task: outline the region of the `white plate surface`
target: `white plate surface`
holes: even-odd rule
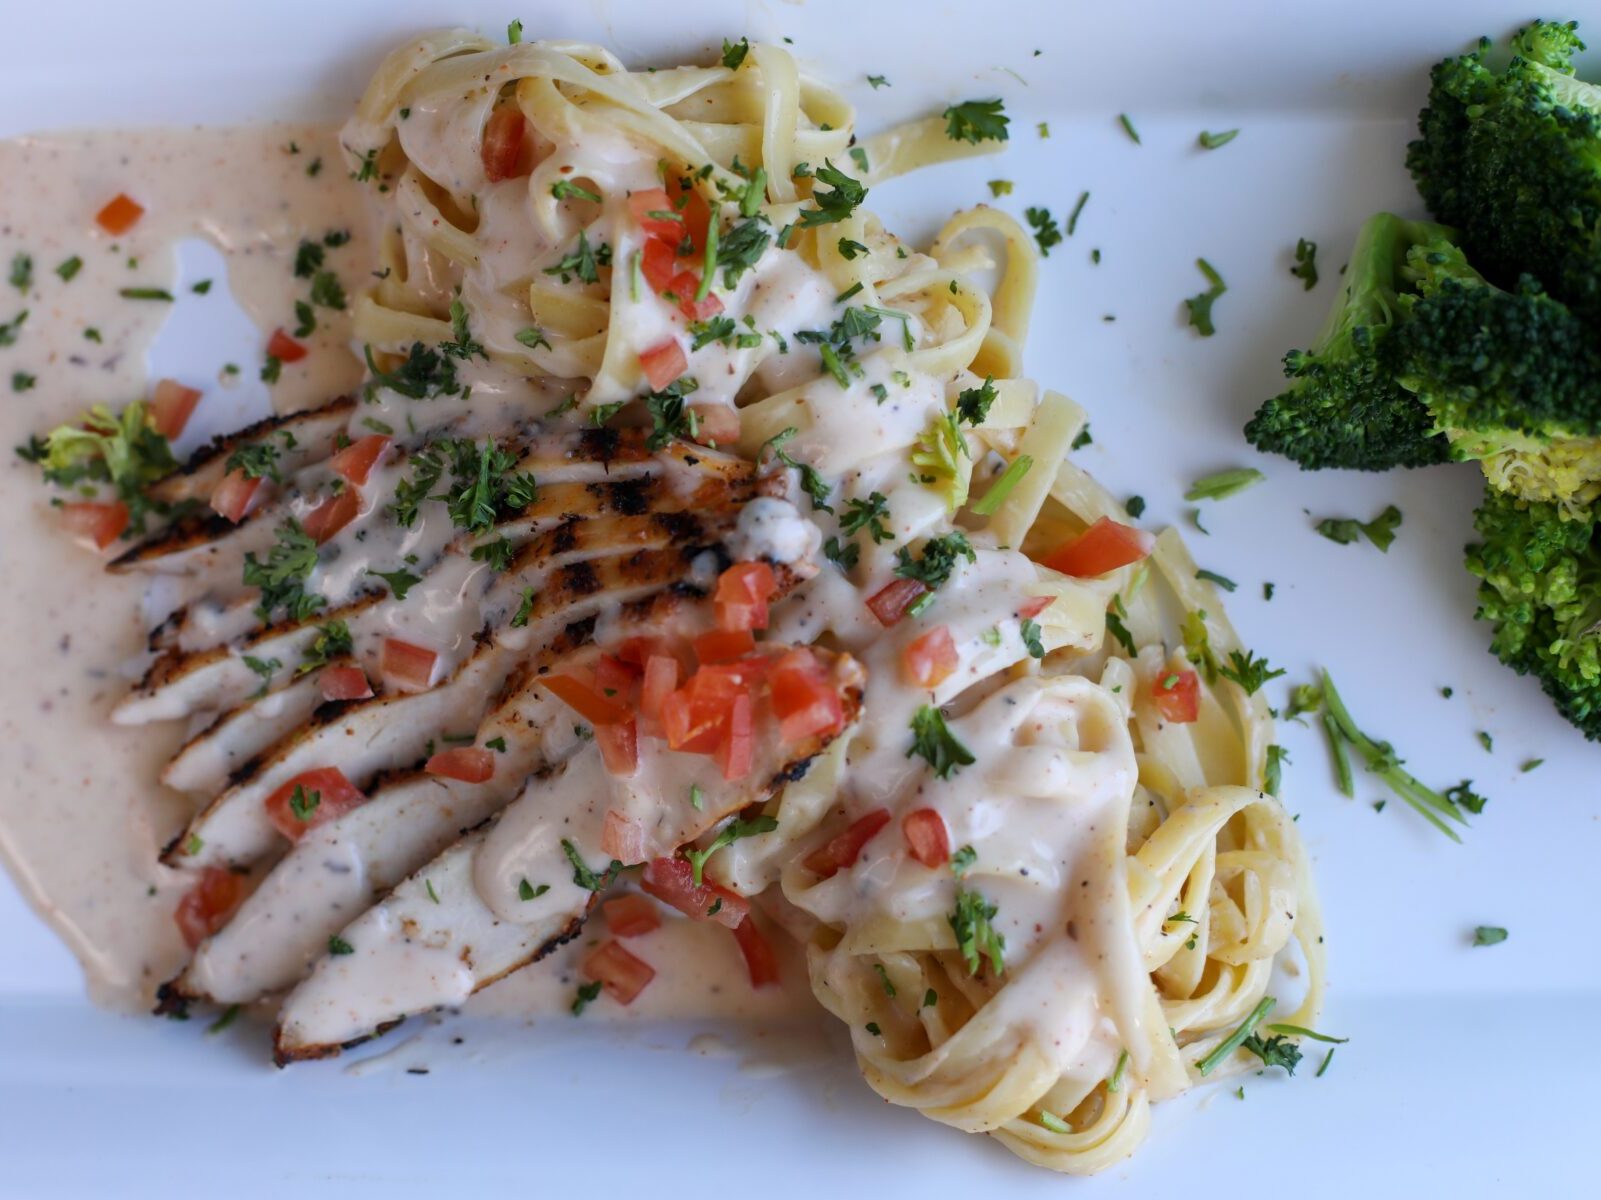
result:
[[[149,0],[141,5],[11,5],[0,42],[0,137],[45,127],[335,117],[351,105],[386,46],[416,29],[459,21],[497,32],[521,14],[531,36],[600,39],[636,63],[708,57],[724,36],[791,37],[803,62],[844,86],[868,128],[962,98],[1002,94],[1015,121],[1004,157],[950,164],[876,190],[870,203],[891,227],[925,237],[951,209],[987,199],[986,179],[1015,179],[1009,209],[1045,203],[1063,219],[1082,189],[1092,191],[1075,236],[1047,259],[1027,367],[1089,408],[1095,440],[1084,461],[1115,490],[1148,498],[1148,522],[1184,521],[1186,483],[1218,467],[1257,464],[1270,482],[1204,511],[1210,537],[1187,533],[1199,562],[1240,582],[1230,612],[1248,643],[1291,672],[1270,694],[1328,664],[1362,725],[1392,740],[1420,778],[1444,787],[1468,776],[1492,801],[1458,847],[1438,836],[1363,777],[1354,802],[1335,793],[1320,735],[1289,725],[1286,797],[1315,856],[1330,938],[1331,999],[1324,1028],[1349,1037],[1325,1077],[1259,1078],[1162,1107],[1137,1158],[1088,1183],[1061,1180],[877,1100],[857,1079],[843,1046],[724,1030],[734,1055],[695,1055],[684,1048],[707,1024],[611,1030],[558,1022],[529,1029],[444,1026],[366,1052],[386,1056],[356,1076],[341,1062],[273,1072],[252,1034],[205,1039],[195,1027],[98,1014],[82,998],[77,967],[8,885],[0,881],[0,1196],[156,1196],[197,1181],[236,1197],[566,1194],[578,1189],[807,1197],[848,1186],[851,1194],[1252,1196],[1594,1195],[1601,962],[1590,941],[1601,840],[1600,751],[1559,720],[1534,686],[1491,659],[1460,560],[1479,483],[1471,466],[1383,476],[1307,474],[1249,451],[1238,431],[1260,398],[1277,390],[1279,355],[1317,328],[1356,225],[1375,208],[1422,211],[1401,164],[1431,63],[1483,31],[1500,37],[1529,15],[1516,3],[1292,3],[828,2],[564,3],[288,2],[240,6]],[[1316,517],[1371,515],[1394,501],[1406,520],[1389,554],[1316,536]],[[1228,279],[1211,340],[1185,328],[1180,300],[1202,289],[1194,258],[1204,254]],[[1300,236],[1319,242],[1324,282],[1308,295],[1287,270]],[[1239,138],[1215,153],[1195,148],[1197,132],[1240,127]],[[1476,924],[1508,926],[1503,946],[1469,948]],[[1133,146],[1114,121],[1121,110],[1135,117],[1144,145]],[[183,355],[185,330],[169,328],[159,353]],[[895,85],[874,93],[867,72]]]

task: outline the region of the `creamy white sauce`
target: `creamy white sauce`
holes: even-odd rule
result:
[[[1063,1072],[1104,1072],[1137,1031],[1125,996],[1103,994],[1103,981],[1127,973],[1129,948],[1122,846],[1136,771],[1122,707],[1093,681],[1030,679],[1018,609],[1038,590],[1038,569],[1018,552],[980,546],[976,563],[960,562],[924,617],[883,630],[862,601],[894,578],[897,550],[948,527],[944,493],[909,478],[904,448],[948,408],[947,381],[909,370],[897,320],[887,318],[843,388],[796,332],[826,329],[845,309],[826,277],[794,255],[771,248],[722,300],[754,345],[684,343],[700,403],[732,404],[751,378],[768,391],[795,388],[801,428],[788,449],[835,483],[833,511],[764,496],[747,506],[727,544],[735,556],[810,561],[851,498],[886,497],[885,539],[862,535],[850,579],[830,566],[777,611],[771,639],[807,642],[827,633],[868,667],[864,716],[851,741],[835,806],[850,815],[885,806],[895,815],[854,867],[808,890],[801,908],[869,942],[878,926],[944,928],[959,883],[908,858],[898,818],[931,807],[978,862],[963,882],[997,905],[1009,982],[997,1002],[1009,1025],[1049,1048]],[[384,851],[409,859],[450,839],[449,817],[408,831],[420,845],[390,843],[378,829],[315,835],[196,962],[191,982],[222,1000],[286,987],[318,952],[314,940],[253,957],[259,930],[281,921],[343,931],[350,952],[321,957],[284,1012],[286,1034],[310,1046],[359,1036],[389,1015],[463,1002],[581,914],[591,896],[575,879],[569,844],[597,871],[609,811],[638,825],[645,858],[668,852],[716,822],[687,803],[695,787],[727,795],[709,758],[671,753],[646,737],[635,776],[612,777],[591,745],[539,746],[553,771],[533,781],[493,824],[456,844],[371,909],[370,899],[396,882]],[[138,651],[138,580],[103,581],[87,556],[66,563],[30,469],[5,471],[11,510],[30,513],[5,582],[67,579],[43,637],[4,648],[16,677],[68,677],[60,697],[7,696],[3,722],[22,786],[0,806],[0,840],[38,905],[74,943],[98,993],[137,1003],[182,960],[170,921],[175,885],[154,855],[184,807],[150,785],[170,744],[144,730],[107,732],[104,711],[121,685],[114,665]],[[361,514],[328,542],[310,583],[334,608],[378,587],[371,572],[444,565],[407,597],[352,616],[356,658],[375,676],[382,640],[393,635],[436,650],[435,687],[392,723],[377,705],[315,730],[289,754],[216,800],[190,864],[267,863],[286,850],[262,808],[272,791],[332,755],[356,778],[405,764],[430,731],[474,727],[519,641],[468,659],[486,612],[503,619],[525,580],[494,578],[461,552],[443,506],[426,503],[418,523],[403,528],[382,508],[426,433],[474,436],[547,411],[555,395],[507,368],[469,360],[459,372],[473,403],[409,402],[382,390],[351,416],[351,437],[373,418],[395,427],[398,443],[362,489]],[[199,230],[229,255],[231,285],[265,330],[284,322],[304,284],[289,268],[300,237],[356,221],[354,194],[326,131],[137,135],[118,143],[119,170],[107,172],[108,134],[0,147],[0,163],[43,179],[0,232],[45,267],[65,246],[60,213],[93,214],[88,188],[137,194],[152,213],[121,249],[169,284],[172,239]],[[668,300],[630,288],[625,192],[657,184],[655,163],[624,139],[585,147],[584,170],[610,198],[601,206],[545,203],[546,175],[486,185],[475,140],[489,92],[474,102],[416,108],[399,132],[410,158],[465,205],[482,196],[471,258],[453,263],[423,245],[432,212],[421,188],[403,178],[392,197],[418,290],[442,307],[459,292],[487,344],[509,348],[526,324],[527,291],[580,233],[614,249],[609,362],[625,362],[683,328]],[[141,389],[138,358],[156,319],[115,299],[105,259],[69,286],[43,281],[38,315],[0,364],[41,360],[38,402],[8,407],[5,432],[14,441],[76,414],[85,392],[54,371],[87,323],[105,324],[110,365],[95,395],[118,406]],[[637,949],[662,965],[629,1016],[784,1009],[793,1002],[753,992],[727,932],[670,918]],[[316,466],[289,482],[239,537],[172,562],[189,594],[220,599],[186,621],[180,637],[191,650],[234,634],[243,554],[266,551],[281,520],[304,518],[333,494],[334,475]],[[328,314],[305,365],[285,369],[278,404],[299,408],[355,385],[344,315]],[[243,703],[260,681],[233,652],[142,710],[168,717]],[[978,760],[942,781],[910,750],[913,713],[962,696],[950,729]],[[553,1014],[571,1005],[575,949],[565,949],[481,1006]],[[907,684],[902,659],[909,642],[938,623],[949,627],[960,665],[931,695]],[[591,405],[638,394],[638,372],[605,370],[583,399]],[[223,746],[191,763],[191,778],[214,780],[229,759]],[[306,630],[252,648],[280,648],[290,668],[307,650]],[[6,596],[19,626],[40,610],[37,591]],[[505,797],[484,795],[462,806],[474,825]],[[304,155],[321,153],[329,179],[306,183]],[[697,480],[669,466],[670,485],[686,497]],[[353,241],[340,262],[370,262],[370,248]],[[696,580],[709,587],[720,564],[707,554]],[[129,796],[143,837],[127,835]],[[796,987],[804,976],[792,957],[785,977]],[[206,175],[198,196],[179,181]]]

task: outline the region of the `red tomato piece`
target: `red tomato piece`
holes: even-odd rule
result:
[[[714,610],[718,628],[730,631],[768,628],[769,620],[769,600],[778,587],[771,566],[764,562],[742,562],[733,564],[720,575],[714,595]]]
[[[642,251],[641,272],[652,291],[658,294],[668,289],[678,269],[674,248],[663,241],[651,240],[646,242]]]
[[[625,704],[631,701],[635,684],[639,681],[642,673],[639,667],[617,656],[602,654],[598,660],[595,669],[596,685],[604,695]]]
[[[613,940],[609,940],[590,953],[583,961],[580,972],[588,978],[600,982],[607,993],[620,1004],[626,1005],[632,1002],[654,978],[654,969]]]
[[[672,653],[665,639],[646,635],[635,635],[624,640],[615,647],[614,655],[619,661],[643,670],[648,658],[654,655],[663,655]]]
[[[1082,534],[1057,549],[1043,560],[1043,565],[1067,575],[1083,578],[1101,575],[1117,568],[1144,560],[1154,547],[1155,539],[1151,533],[1101,517]]]
[[[749,775],[754,762],[754,736],[753,703],[749,693],[744,693],[736,697],[731,707],[727,724],[714,758],[725,780],[730,781],[742,779]]]
[[[586,719],[598,726],[623,724],[632,718],[626,705],[604,695],[590,680],[575,674],[548,675],[538,679],[541,684]]]
[[[895,625],[904,617],[907,609],[929,589],[920,581],[902,578],[896,578],[871,596],[866,602],[876,619],[886,628]]]
[[[482,783],[492,778],[495,771],[495,756],[492,750],[474,747],[454,747],[434,754],[427,760],[424,769],[427,774],[434,775],[470,783]]]
[[[891,821],[891,815],[887,809],[876,809],[859,818],[842,832],[809,853],[802,861],[803,867],[822,878],[829,878],[841,870],[854,865],[865,845]]]
[[[801,647],[787,653],[773,666],[770,677],[770,690],[773,712],[779,717],[781,738],[791,744],[812,736],[838,731],[844,724],[843,704],[811,652]]]
[[[395,638],[386,638],[382,644],[380,654],[380,674],[387,686],[406,691],[423,691],[431,687],[438,656],[435,651]]]
[[[202,871],[197,881],[180,900],[174,913],[174,919],[187,946],[192,950],[223,926],[244,898],[245,879],[222,867],[209,867]]]
[[[913,858],[926,867],[937,868],[949,862],[951,852],[947,826],[938,812],[929,808],[920,808],[906,815],[902,822],[902,830]]]
[[[717,445],[727,445],[738,441],[741,433],[740,415],[736,409],[720,404],[690,406],[696,418],[697,428],[694,440],[702,444]]]
[[[115,236],[125,233],[137,223],[145,211],[143,207],[124,193],[119,193],[96,214],[95,221],[106,232]]]
[[[627,864],[641,863],[645,858],[644,833],[639,821],[613,809],[607,809],[604,819],[601,840],[602,851],[612,858]]]
[[[201,397],[201,391],[184,386],[171,379],[164,378],[156,384],[149,407],[150,418],[156,431],[170,441],[180,437]]]
[[[1166,673],[1160,677],[1153,688],[1153,699],[1158,710],[1167,721],[1174,723],[1192,723],[1198,720],[1200,694],[1199,679],[1195,670],[1186,670]]]
[[[250,508],[264,481],[261,477],[249,478],[239,468],[227,473],[214,489],[210,499],[210,505],[218,514],[237,524],[242,520]]]
[[[701,280],[697,274],[686,270],[675,274],[668,288],[677,299],[678,307],[689,321],[704,321],[721,313],[724,307],[719,297],[709,290],[705,296],[697,298]]]
[[[642,228],[649,238],[658,240],[670,248],[682,241],[687,230],[682,216],[674,209],[665,189],[653,188],[632,193],[627,200],[631,216]]]
[[[939,625],[918,637],[904,649],[902,663],[906,679],[918,688],[932,689],[951,675],[959,664],[959,656],[948,626]]]
[[[1028,599],[1018,606],[1018,615],[1020,619],[1033,619],[1051,605],[1052,597],[1042,596]]]
[[[770,943],[750,917],[733,929],[733,935],[745,960],[752,987],[756,989],[781,982],[777,957]]]
[[[712,754],[717,750],[736,698],[747,693],[759,674],[762,665],[748,659],[742,662],[702,666],[681,688],[667,696],[662,704],[661,719],[671,749],[693,753]]]
[[[653,391],[660,391],[683,375],[687,367],[687,359],[681,345],[675,338],[639,353],[639,362]]]
[[[305,346],[291,337],[281,328],[277,328],[270,337],[266,349],[266,353],[286,364],[297,362],[306,357],[308,352]]]
[[[669,655],[652,653],[645,661],[640,698],[640,712],[646,719],[660,720],[663,702],[678,686],[680,668],[677,659]]]
[[[646,866],[641,879],[641,887],[647,893],[680,912],[697,920],[713,920],[731,929],[735,928],[747,918],[749,911],[748,900],[711,882],[694,883],[692,865],[686,860],[677,856],[652,859]]]
[[[481,157],[487,179],[492,183],[528,174],[532,166],[526,154],[526,121],[522,112],[515,104],[503,104],[496,108],[486,123],[481,148]]]
[[[330,468],[353,486],[360,487],[366,484],[373,467],[386,450],[392,439],[383,435],[369,435],[356,440],[334,455],[329,461]]]
[[[594,735],[606,769],[610,774],[625,777],[633,776],[639,766],[637,724],[633,719],[619,724],[596,725]]]
[[[679,236],[681,241],[686,234],[689,242],[687,257],[702,257],[704,253],[710,217],[710,207],[706,199],[699,191],[692,188],[686,193],[681,183],[681,178],[676,172],[669,172],[666,182],[666,191],[672,203],[672,208],[683,216],[683,228]]]
[[[346,488],[337,495],[331,496],[306,516],[303,521],[303,529],[320,545],[328,541],[353,520],[361,512],[361,500],[359,492],[352,488]]]
[[[607,898],[600,906],[611,933],[618,938],[629,938],[645,935],[658,929],[662,924],[659,909],[646,897],[631,892]]]
[[[292,841],[296,841],[309,830],[333,820],[365,803],[368,798],[349,781],[338,768],[329,767],[314,769],[297,775],[274,791],[264,802],[267,817],[277,830]],[[295,795],[299,789],[298,803]]]
[[[108,502],[69,502],[61,506],[63,524],[74,537],[98,550],[104,550],[118,539],[129,525],[130,515],[127,506],[121,501]]]
[[[319,676],[319,686],[322,697],[327,701],[345,701],[369,698],[374,694],[366,675],[359,667],[346,665],[324,667]]]
[[[752,652],[755,647],[754,637],[748,629],[734,631],[718,630],[695,637],[693,644],[699,662],[713,664],[730,662]]]

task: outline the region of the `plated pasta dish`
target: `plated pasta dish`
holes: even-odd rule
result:
[[[862,1079],[882,1097],[1059,1172],[1094,1173],[1136,1149],[1155,1103],[1271,1060],[1261,1051],[1314,1025],[1322,996],[1323,940],[1307,856],[1284,804],[1264,673],[1174,530],[1148,531],[1073,459],[1086,410],[1023,372],[1038,258],[1030,233],[996,207],[958,210],[926,246],[904,240],[872,214],[876,189],[929,163],[1001,149],[1007,119],[999,102],[972,101],[882,133],[858,136],[852,106],[775,44],[729,44],[717,65],[630,69],[604,47],[446,31],[409,39],[384,60],[335,143],[273,133],[271,159],[298,194],[328,193],[338,213],[316,224],[287,202],[223,245],[242,301],[261,327],[261,359],[204,382],[167,379],[88,410],[64,387],[61,412],[27,411],[22,458],[42,538],[74,537],[104,560],[74,593],[144,645],[98,662],[90,703],[129,752],[125,784],[158,795],[97,877],[123,888],[74,908],[75,875],[45,871],[49,837],[8,811],[3,843],[13,866],[86,963],[166,1015],[245,1010],[270,1021],[277,1064],[334,1056],[407,1020],[537,976],[551,1021],[632,1012],[750,1016],[785,995],[847,1029]],[[151,260],[187,228],[180,201],[105,170],[73,173],[96,246]],[[8,327],[7,354],[82,333],[49,294]],[[37,286],[140,302],[101,260]],[[261,375],[278,411],[245,424],[230,405],[230,378]],[[75,152],[42,140],[17,152],[40,169]],[[280,299],[252,304],[251,273],[272,277]],[[154,326],[138,307],[127,349]]]

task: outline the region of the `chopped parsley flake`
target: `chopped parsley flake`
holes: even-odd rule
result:
[[[941,779],[948,779],[961,767],[973,764],[976,760],[972,753],[950,732],[940,709],[930,705],[922,705],[911,720],[913,742],[905,757],[921,756]]]
[[[1208,337],[1215,335],[1215,327],[1212,316],[1213,303],[1226,292],[1227,286],[1217,271],[1203,258],[1197,258],[1196,265],[1210,285],[1206,290],[1184,301],[1188,314],[1189,324],[1195,328],[1201,336]]]

